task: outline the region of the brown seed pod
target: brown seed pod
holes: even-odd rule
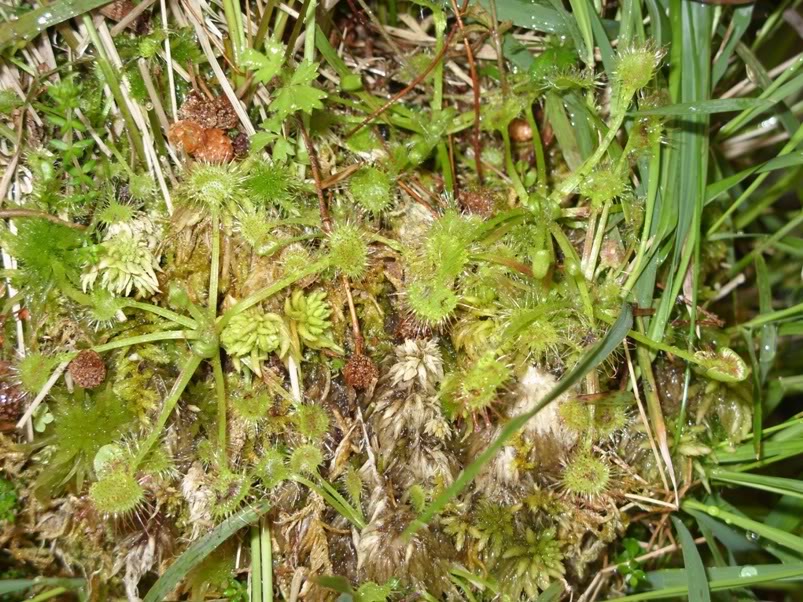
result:
[[[232,142],[235,159],[242,159],[247,156],[250,146],[250,141],[248,135],[240,131],[234,138]]]
[[[234,148],[231,140],[222,129],[215,128],[206,130],[205,143],[202,147],[196,150],[193,155],[197,160],[209,163],[224,163],[232,160],[234,156]]]
[[[515,118],[509,125],[509,134],[512,141],[520,143],[532,141],[533,136],[533,132],[529,123],[525,120],[520,118]]]
[[[458,196],[458,201],[462,209],[466,212],[484,217],[489,217],[493,215],[495,206],[493,193],[485,189],[469,189],[467,190],[461,190]]]
[[[400,317],[396,325],[394,334],[399,339],[403,341],[409,339],[426,338],[430,333],[430,329],[420,324],[411,315],[407,314],[401,317]]]
[[[353,354],[343,370],[344,378],[347,384],[357,390],[363,390],[367,388],[378,378],[379,374],[378,369],[372,360],[367,355],[361,354]]]
[[[178,113],[180,119],[194,122],[205,129],[218,127],[218,108],[214,100],[209,99],[197,90],[193,90],[187,96]]]
[[[92,350],[83,350],[71,361],[68,367],[69,373],[76,384],[80,387],[89,389],[94,388],[102,384],[106,376],[106,366],[101,356],[96,352]]]
[[[234,109],[229,100],[224,94],[214,99],[213,104],[216,116],[216,123],[215,127],[225,130],[235,129],[240,121]]]
[[[195,122],[187,120],[183,120],[175,123],[171,126],[168,133],[168,137],[171,143],[180,148],[188,154],[192,154],[197,150],[205,145],[207,135],[204,129]]]

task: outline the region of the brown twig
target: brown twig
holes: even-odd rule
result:
[[[319,162],[317,153],[308,134],[300,118],[297,123],[309,156],[316,192],[318,197],[322,228],[327,235],[332,233],[332,224],[327,201],[324,196]],[[355,341],[355,354],[362,354],[363,340],[348,278],[344,273],[341,277],[348,303],[352,325],[353,334]]]
[[[438,212],[422,197],[402,180],[398,180],[398,184],[400,188],[406,192],[415,201],[423,206],[429,210],[433,216],[438,217]]]
[[[297,124],[309,156],[314,181],[319,203],[319,208],[322,224],[322,228],[326,234],[330,234],[332,230],[331,218],[326,200],[324,196],[321,176],[320,171],[320,165],[316,151],[306,130],[301,120],[297,119]]]
[[[457,0],[451,0],[452,7],[456,17],[457,23],[462,35],[472,83],[473,100],[474,118],[472,142],[474,149],[476,168],[479,183],[483,184],[483,172],[481,158],[480,101],[480,84],[473,53],[468,37],[466,36],[461,13],[457,5]]]
[[[80,230],[86,229],[85,225],[78,224],[63,220],[51,214],[42,211],[27,209],[6,209],[4,210],[0,210],[0,219],[29,218],[37,218],[44,219],[57,224]]]
[[[349,138],[355,134],[372,121],[387,110],[400,99],[406,95],[425,79],[435,68],[445,55],[454,37],[458,30],[458,26],[454,26],[447,37],[443,46],[430,63],[427,68],[412,80],[406,87],[396,94],[383,105],[370,114],[359,124],[347,133],[345,138]]]

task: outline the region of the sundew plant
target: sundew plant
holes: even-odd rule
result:
[[[72,0],[68,2],[7,0],[0,5],[0,243],[0,596],[2,600],[180,601],[571,601],[687,599],[692,602],[803,599],[803,354],[803,211],[801,207],[803,79],[801,0]]]

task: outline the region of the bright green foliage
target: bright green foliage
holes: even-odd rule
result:
[[[18,500],[18,496],[15,488],[11,481],[4,478],[0,478],[0,524],[5,523],[7,524],[14,523],[16,515],[16,509]]]
[[[543,591],[555,580],[562,579],[566,570],[563,564],[563,556],[559,543],[556,538],[556,531],[554,527],[542,530],[538,533],[531,528],[527,528],[522,541],[508,548],[502,555],[506,568],[503,579],[504,589],[515,599],[519,599],[523,592],[528,598],[533,599],[538,595],[539,590]]]
[[[268,108],[280,119],[284,119],[298,111],[309,114],[315,109],[323,109],[322,99],[326,98],[326,93],[310,84],[317,78],[318,64],[304,61],[289,73],[285,72],[283,85],[278,91],[275,98]]]
[[[388,174],[375,167],[363,167],[350,177],[349,184],[350,191],[357,203],[372,214],[378,214],[388,209],[392,203],[391,182]]]
[[[271,39],[266,41],[263,54],[252,48],[247,48],[243,53],[241,59],[241,64],[246,68],[254,72],[254,77],[255,81],[262,83],[270,82],[279,72],[284,61],[285,46],[279,42]]]
[[[315,291],[306,296],[301,289],[295,291],[285,302],[285,315],[291,320],[298,335],[304,344],[314,349],[329,348],[337,349],[330,335],[331,323],[329,319],[332,310],[326,300],[327,293],[323,291]]]
[[[22,389],[30,395],[36,396],[44,386],[53,371],[59,362],[58,358],[46,355],[39,352],[31,352],[19,360],[17,367],[18,379]]]
[[[97,510],[103,514],[119,516],[130,513],[142,502],[144,495],[143,488],[131,474],[122,469],[118,469],[105,474],[96,482],[92,484],[89,490],[89,496]]]
[[[317,468],[323,461],[323,456],[318,446],[310,444],[298,446],[292,453],[289,460],[289,467],[292,472],[298,474],[313,474],[317,472]]]
[[[327,413],[321,406],[311,404],[297,406],[294,418],[294,422],[299,433],[306,438],[313,440],[319,440],[323,438],[328,431],[330,422]]]
[[[248,199],[258,207],[277,207],[290,214],[296,213],[296,209],[292,203],[298,184],[287,167],[278,164],[261,161],[256,161],[250,168],[243,184]]]
[[[7,231],[3,232],[2,243],[18,262],[20,270],[14,274],[15,283],[29,291],[34,298],[40,300],[55,286],[60,288],[69,287],[75,284],[82,259],[79,249],[84,240],[84,236],[74,229],[42,219],[27,219],[19,221],[16,236]]]
[[[92,471],[94,458],[99,450],[105,445],[118,441],[121,435],[131,428],[133,416],[126,404],[113,394],[108,388],[90,396],[78,395],[61,397],[54,411],[55,420],[45,434],[53,435],[49,441],[53,448],[53,455],[50,461],[50,469],[40,477],[40,484],[53,487],[55,491],[63,484],[64,480],[74,476],[79,486],[87,475]]]
[[[329,237],[329,255],[333,266],[342,273],[352,278],[360,278],[366,269],[368,258],[368,247],[363,234],[359,228],[350,224],[341,224],[336,227]]]

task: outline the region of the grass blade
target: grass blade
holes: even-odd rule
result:
[[[245,508],[234,514],[197,541],[190,545],[170,566],[151,588],[142,602],[160,602],[176,587],[187,574],[207,556],[230,537],[241,529],[253,523],[271,508],[271,503],[267,500],[262,500],[253,506]]]
[[[544,397],[540,403],[530,411],[514,418],[507,423],[496,440],[459,474],[455,481],[428,506],[406,530],[408,535],[427,523],[434,517],[457,495],[470,484],[480,471],[513,436],[538,412],[565,392],[608,357],[625,339],[633,321],[632,312],[629,305],[625,304],[622,308],[619,317],[603,339],[588,352],[583,357],[571,371],[565,374],[552,391]]]
[[[51,3],[26,13],[16,20],[0,24],[0,50],[12,44],[21,47],[48,28],[92,10],[109,2],[109,0],[63,0]]]
[[[634,113],[638,115],[658,115],[678,117],[686,117],[696,115],[704,115],[758,108],[768,108],[774,104],[771,100],[765,99],[743,98],[732,98],[728,99],[711,99],[698,102],[694,102],[675,104],[649,109],[640,110]]]
[[[710,595],[706,571],[692,536],[679,517],[673,516],[671,518],[679,538],[687,574],[689,584],[688,589],[688,596],[689,602],[710,602]]]
[[[708,581],[710,590],[714,592],[747,587],[753,585],[784,580],[799,579],[803,576],[803,563],[789,564],[752,565],[725,567],[715,567],[708,569]],[[680,597],[688,594],[690,577],[685,569],[670,569],[647,573],[647,583],[658,589],[650,591],[617,598],[617,602],[636,602]]]
[[[715,504],[707,505],[695,500],[687,500],[682,503],[683,510],[697,510],[706,513],[715,518],[723,520],[747,531],[755,533],[781,546],[785,547],[803,555],[803,538],[757,521],[747,518],[726,510]]]
[[[711,479],[732,484],[789,496],[803,499],[803,481],[796,479],[759,475],[742,472],[738,472],[721,469],[715,469],[710,471],[709,476]]]

